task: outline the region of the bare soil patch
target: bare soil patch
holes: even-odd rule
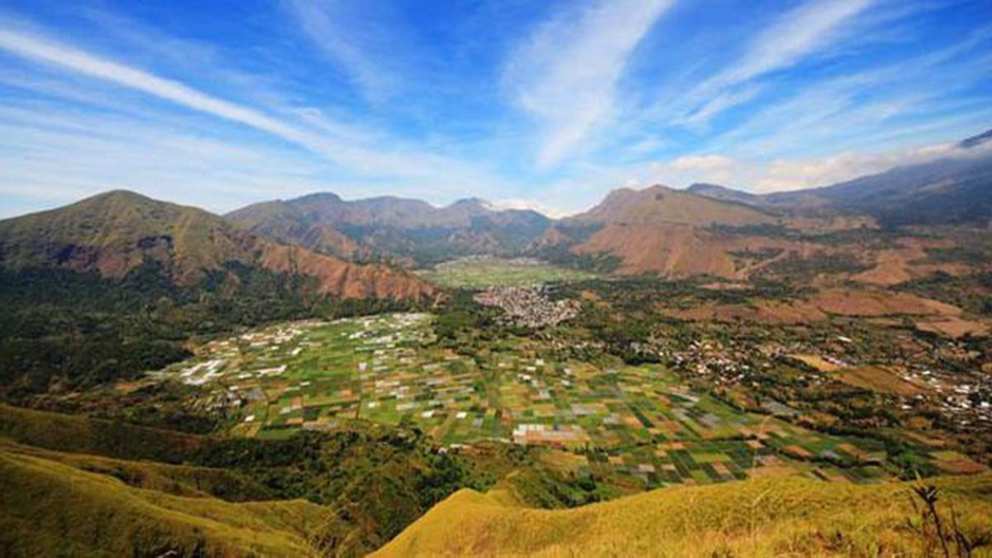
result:
[[[884,393],[890,393],[909,397],[925,393],[925,389],[921,386],[903,379],[899,371],[890,367],[874,366],[862,366],[849,368],[838,371],[836,377],[841,381],[850,385]]]

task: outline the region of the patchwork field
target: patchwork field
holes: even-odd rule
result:
[[[458,288],[478,289],[496,286],[533,286],[545,283],[558,282],[577,281],[595,278],[594,274],[577,270],[558,267],[548,263],[527,258],[506,259],[483,257],[469,257],[439,264],[432,269],[419,273],[422,277],[431,282],[445,287]]]
[[[884,447],[872,441],[825,436],[769,416],[741,412],[705,394],[694,392],[662,366],[599,368],[588,363],[547,361],[508,343],[496,345],[483,356],[468,358],[440,348],[434,341],[431,314],[393,314],[325,322],[310,321],[282,324],[202,346],[196,357],[155,374],[174,376],[189,384],[205,386],[210,395],[196,403],[235,416],[234,434],[267,438],[285,437],[300,429],[333,429],[344,419],[364,419],[380,423],[415,425],[452,450],[491,440],[556,448],[572,456],[569,467],[579,474],[621,475],[650,488],[671,483],[705,483],[759,476],[797,473],[821,479],[859,481],[886,477]]]

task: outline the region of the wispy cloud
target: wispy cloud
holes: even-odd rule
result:
[[[18,55],[55,65],[96,78],[108,81],[174,102],[185,107],[249,126],[278,136],[289,141],[319,150],[318,142],[304,132],[253,109],[219,99],[177,82],[159,77],[147,72],[116,63],[58,43],[0,28],[0,48]]]
[[[367,133],[352,133],[342,138],[336,138],[333,133],[349,130],[348,126],[338,125],[312,109],[299,114],[302,118],[288,121],[261,110],[215,97],[179,82],[161,77],[39,36],[22,34],[8,29],[0,29],[0,49],[28,58],[170,101],[183,107],[255,129],[267,133],[304,148],[347,169],[374,177],[397,177],[407,179],[432,180],[438,188],[457,188],[459,184],[471,183],[483,188],[497,185],[500,181],[471,163],[448,157],[434,151],[427,152],[404,148],[402,142]],[[366,145],[357,140],[375,139],[372,145]],[[399,146],[383,150],[382,144],[393,144]]]
[[[987,93],[971,100],[964,92],[992,77],[992,56],[979,50],[992,44],[992,29],[980,29],[941,49],[858,72],[809,82],[797,92],[754,109],[739,123],[724,133],[712,136],[706,143],[706,150],[748,157],[771,157],[794,156],[804,151],[848,149],[869,146],[885,123],[896,123],[901,119],[931,118],[937,121],[950,122],[956,116],[972,117],[976,108],[987,102]],[[942,98],[949,96],[956,99],[950,115]],[[906,128],[909,124],[903,123],[894,128]]]
[[[597,128],[616,115],[617,85],[635,48],[661,15],[673,4],[673,0],[601,0],[588,7],[559,15],[541,25],[510,57],[504,73],[504,82],[515,102],[538,119],[542,128],[542,140],[537,157],[539,167],[548,168],[557,164]]]
[[[688,93],[687,100],[693,104],[682,120],[688,123],[703,123],[725,110],[754,98],[759,91],[752,81],[768,74],[794,66],[801,61],[831,48],[838,35],[851,28],[847,23],[872,5],[875,0],[810,0],[780,17],[753,38],[742,55],[723,70],[711,76]]]
[[[986,130],[992,121],[992,30],[988,0],[827,0],[679,2],[673,0],[495,1],[438,6],[397,1],[281,0],[231,11],[230,20],[216,21],[214,14],[166,6],[122,5],[112,10],[70,9],[41,1],[0,9],[0,213],[71,199],[110,187],[127,187],[212,208],[329,188],[346,196],[393,194],[421,197],[439,205],[472,194],[520,207],[534,205],[578,212],[597,202],[607,189],[663,182],[676,187],[702,180],[762,190],[824,184],[913,159],[912,150]]]
[[[334,62],[342,67],[369,100],[379,102],[387,99],[396,93],[401,83],[396,65],[389,62],[402,56],[400,50],[411,48],[407,37],[402,36],[386,2],[344,2],[333,0],[286,0],[285,6],[309,40]]]

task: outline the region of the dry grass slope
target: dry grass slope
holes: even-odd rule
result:
[[[433,509],[373,556],[669,556],[673,557],[746,556],[920,556],[924,551],[916,536],[906,528],[906,520],[913,515],[909,484],[857,485],[829,484],[800,478],[752,480],[711,486],[669,488],[570,510],[536,510],[507,505],[506,500],[467,490],[459,491]],[[952,502],[966,531],[987,528],[992,519],[992,475],[936,479],[945,503]]]

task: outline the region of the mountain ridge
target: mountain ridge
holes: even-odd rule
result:
[[[763,194],[754,194],[718,185],[698,184],[689,187],[690,191],[716,199],[732,199],[755,207],[795,212],[831,211],[872,216],[885,226],[970,224],[985,225],[992,222],[992,141],[992,129],[959,142],[944,156],[929,161],[895,166],[883,171],[824,186]]]
[[[220,270],[230,261],[290,274],[299,273],[318,280],[318,291],[322,294],[346,298],[371,296],[393,298],[414,298],[433,295],[434,288],[404,272],[379,266],[353,264],[331,256],[309,252],[303,248],[287,247],[241,230],[220,217],[201,209],[157,200],[127,190],[112,190],[63,207],[0,221],[0,265],[8,269],[58,268],[81,272],[95,272],[105,278],[118,280],[148,261],[157,262],[177,285],[191,285],[204,278],[206,272]]]
[[[434,262],[441,254],[468,255],[479,253],[504,255],[520,249],[549,226],[552,220],[536,211],[511,209],[499,210],[480,198],[464,198],[442,207],[436,207],[422,200],[392,196],[382,196],[348,201],[333,193],[313,193],[298,198],[253,204],[229,213],[224,217],[250,232],[269,237],[281,242],[298,244],[319,252],[353,259],[398,258],[421,262]]]

